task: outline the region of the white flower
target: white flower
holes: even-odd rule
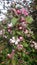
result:
[[[12,37],[13,40],[15,40],[15,37]]]
[[[17,45],[20,41],[21,40],[17,38],[15,42],[15,45]]]
[[[15,40],[11,39],[8,41],[11,43],[15,43]]]
[[[12,23],[9,23],[8,25],[8,29],[9,28],[13,27]]]
[[[15,43],[15,40],[12,40],[12,43]]]
[[[37,49],[37,43],[34,41],[30,41],[31,45],[32,48],[34,46],[35,49]]]
[[[13,38],[8,41],[11,43],[15,43],[15,37],[11,37]]]
[[[20,42],[20,40],[21,39],[17,38],[17,41]]]
[[[18,43],[17,39],[15,42],[15,45],[19,44]]]
[[[13,42],[16,46],[20,41],[21,40],[17,38],[16,40],[15,37],[11,37],[13,38],[8,41],[12,44]]]

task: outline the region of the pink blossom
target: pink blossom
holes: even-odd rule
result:
[[[22,14],[25,14],[23,15],[28,16],[28,13],[26,9],[24,8],[21,9]]]
[[[19,44],[17,46],[18,51],[21,51],[23,49],[23,45]]]

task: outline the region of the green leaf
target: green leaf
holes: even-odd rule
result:
[[[25,53],[21,54],[24,56],[22,57],[25,57]]]
[[[23,33],[18,31],[17,30],[17,34],[20,35]]]
[[[13,17],[12,21],[13,27],[17,22],[18,18]]]
[[[26,19],[26,20],[28,23],[32,23],[33,19],[31,16],[27,16]]]
[[[26,47],[28,47],[28,44],[25,42],[23,42],[23,46]]]

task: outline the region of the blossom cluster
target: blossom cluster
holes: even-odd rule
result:
[[[6,42],[6,45],[8,45],[8,48],[7,51],[8,51],[8,49],[9,49],[9,51],[11,50],[11,52],[9,53],[9,52],[7,52],[6,57],[7,60],[9,59],[10,60],[14,61],[12,62],[12,65],[15,65],[15,61],[14,60],[15,59],[15,56],[17,57],[18,56],[18,60],[17,61],[19,62],[19,60],[23,62],[26,61],[24,59],[26,55],[29,55],[31,51],[31,49],[33,49],[36,50],[37,49],[37,43],[34,41],[34,37],[33,36],[34,36],[33,31],[29,28],[31,23],[28,23],[34,20],[30,17],[29,12],[26,8],[23,7],[22,8],[16,8],[16,4],[15,3],[14,4],[12,3],[12,4],[14,7],[11,7],[10,9],[9,8],[6,16],[7,16],[7,19],[4,19],[3,21],[1,21],[1,25],[0,25],[0,40],[1,38],[4,38],[2,39],[4,42]],[[9,47],[11,48],[9,49]],[[30,49],[30,51],[28,49]],[[28,22],[28,21],[30,21]],[[15,6],[14,5],[15,5]],[[28,57],[28,56],[27,56]],[[31,61],[31,60],[30,60]],[[26,62],[27,63],[27,62]],[[21,64],[20,64],[21,65]],[[23,64],[22,65],[23,65]],[[24,65],[25,65],[25,64]]]

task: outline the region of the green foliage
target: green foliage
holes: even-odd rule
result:
[[[12,21],[11,19],[13,26],[15,26],[18,20],[18,18],[14,17],[13,17]]]
[[[26,19],[26,20],[28,23],[32,23],[33,19],[31,16],[27,16]]]

